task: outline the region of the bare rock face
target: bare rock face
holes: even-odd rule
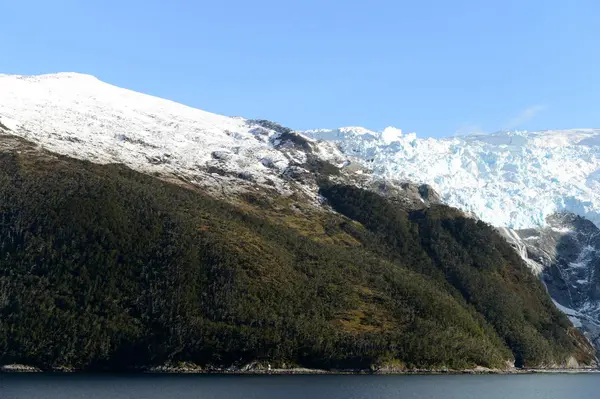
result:
[[[426,184],[418,184],[404,181],[404,182],[385,180],[374,180],[367,184],[366,188],[381,195],[394,202],[408,211],[416,210],[425,208],[435,204],[441,204],[442,200],[438,193],[430,186]]]
[[[566,313],[574,326],[582,330],[600,352],[600,230],[591,221],[571,213],[555,213],[546,218],[546,227],[535,229],[513,230],[501,229],[501,233],[515,246],[534,272],[539,275],[559,309]]]
[[[552,255],[550,266],[544,275],[544,279],[552,296],[560,303],[566,304],[577,309],[585,307],[589,311],[593,310],[593,314],[600,317],[600,230],[591,222],[584,218],[569,214],[557,214],[548,218],[551,232],[544,235],[540,241],[543,250],[548,251],[553,244],[555,249]]]
[[[441,203],[442,201],[440,195],[433,188],[433,187],[427,184],[422,184],[418,187],[419,193],[423,199],[429,203]]]

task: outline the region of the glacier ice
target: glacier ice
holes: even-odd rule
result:
[[[314,139],[334,141],[345,154],[358,157],[372,169],[374,174],[389,178],[404,179],[432,185],[449,205],[471,212],[490,224],[518,229],[543,226],[547,216],[558,211],[567,211],[586,217],[600,227],[600,129],[581,129],[531,132],[521,131],[507,131],[486,135],[479,134],[438,139],[431,138],[419,139],[414,133],[390,135],[390,127],[382,132],[369,131],[363,128],[343,128],[330,130],[310,130],[302,133]]]

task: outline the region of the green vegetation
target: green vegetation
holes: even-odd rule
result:
[[[320,177],[325,179],[330,176],[338,176],[341,174],[340,169],[328,161],[322,160],[317,157],[313,155],[309,155],[306,162],[305,167],[310,171]]]
[[[565,315],[556,309],[541,283],[529,270],[509,244],[490,226],[480,221],[463,217],[459,211],[439,204],[424,210],[407,213],[395,207],[376,194],[348,186],[330,186],[321,190],[335,209],[347,216],[362,223],[386,244],[390,254],[396,255],[404,266],[428,276],[442,286],[464,306],[476,310],[513,353],[517,366],[549,365],[567,357],[578,346],[591,350],[586,342],[574,331]],[[578,360],[586,362],[585,349]]]
[[[326,368],[362,368],[382,366],[463,368],[475,366],[503,367],[508,359],[529,366],[561,361],[572,355],[584,363],[593,357],[567,319],[554,308],[547,294],[506,243],[487,225],[463,218],[451,208],[439,207],[408,214],[374,194],[347,186],[327,186],[321,191],[340,214],[320,211],[285,198],[271,199],[245,195],[236,205],[217,200],[190,188],[170,184],[117,165],[102,166],[61,157],[20,154],[0,152],[0,364],[23,363],[41,367],[68,366],[85,369],[119,369],[188,361],[203,365],[244,364],[254,360]]]

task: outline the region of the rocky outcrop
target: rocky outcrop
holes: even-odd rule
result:
[[[372,180],[364,184],[364,188],[374,192],[397,204],[408,211],[416,210],[425,208],[435,204],[442,204],[440,196],[431,186],[424,184],[420,184],[404,181],[382,180]]]
[[[19,364],[8,364],[10,365],[6,365],[0,366],[0,372],[13,373],[24,373],[41,372],[42,370],[36,367],[27,365]]]
[[[547,218],[547,224],[544,228],[518,230],[500,229],[501,233],[511,242],[535,273],[539,275],[558,308],[564,312],[575,326],[583,331],[588,339],[600,350],[600,230],[590,221],[582,217],[569,213],[554,213]]]

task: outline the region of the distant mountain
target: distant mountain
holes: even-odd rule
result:
[[[82,369],[133,368],[192,362],[204,368],[243,367],[267,362],[282,366],[391,370],[522,366],[529,367],[571,367],[593,365],[596,361],[594,348],[553,303],[541,282],[529,269],[533,264],[522,250],[523,259],[495,229],[469,214],[494,222],[464,203],[464,212],[441,204],[479,190],[449,192],[444,179],[416,179],[407,171],[439,172],[447,142],[432,140],[442,149],[428,153],[431,164],[415,152],[411,158],[390,155],[421,148],[418,139],[392,128],[379,133],[357,128],[299,133],[270,121],[224,117],[109,85],[90,76],[70,73],[29,77],[0,74],[0,363],[27,363],[44,368],[71,367]],[[510,214],[507,220],[536,222],[535,218]],[[464,173],[452,162],[458,181]],[[496,142],[501,151],[519,152]],[[456,152],[472,154],[457,144]],[[460,138],[462,144],[480,139]]]

